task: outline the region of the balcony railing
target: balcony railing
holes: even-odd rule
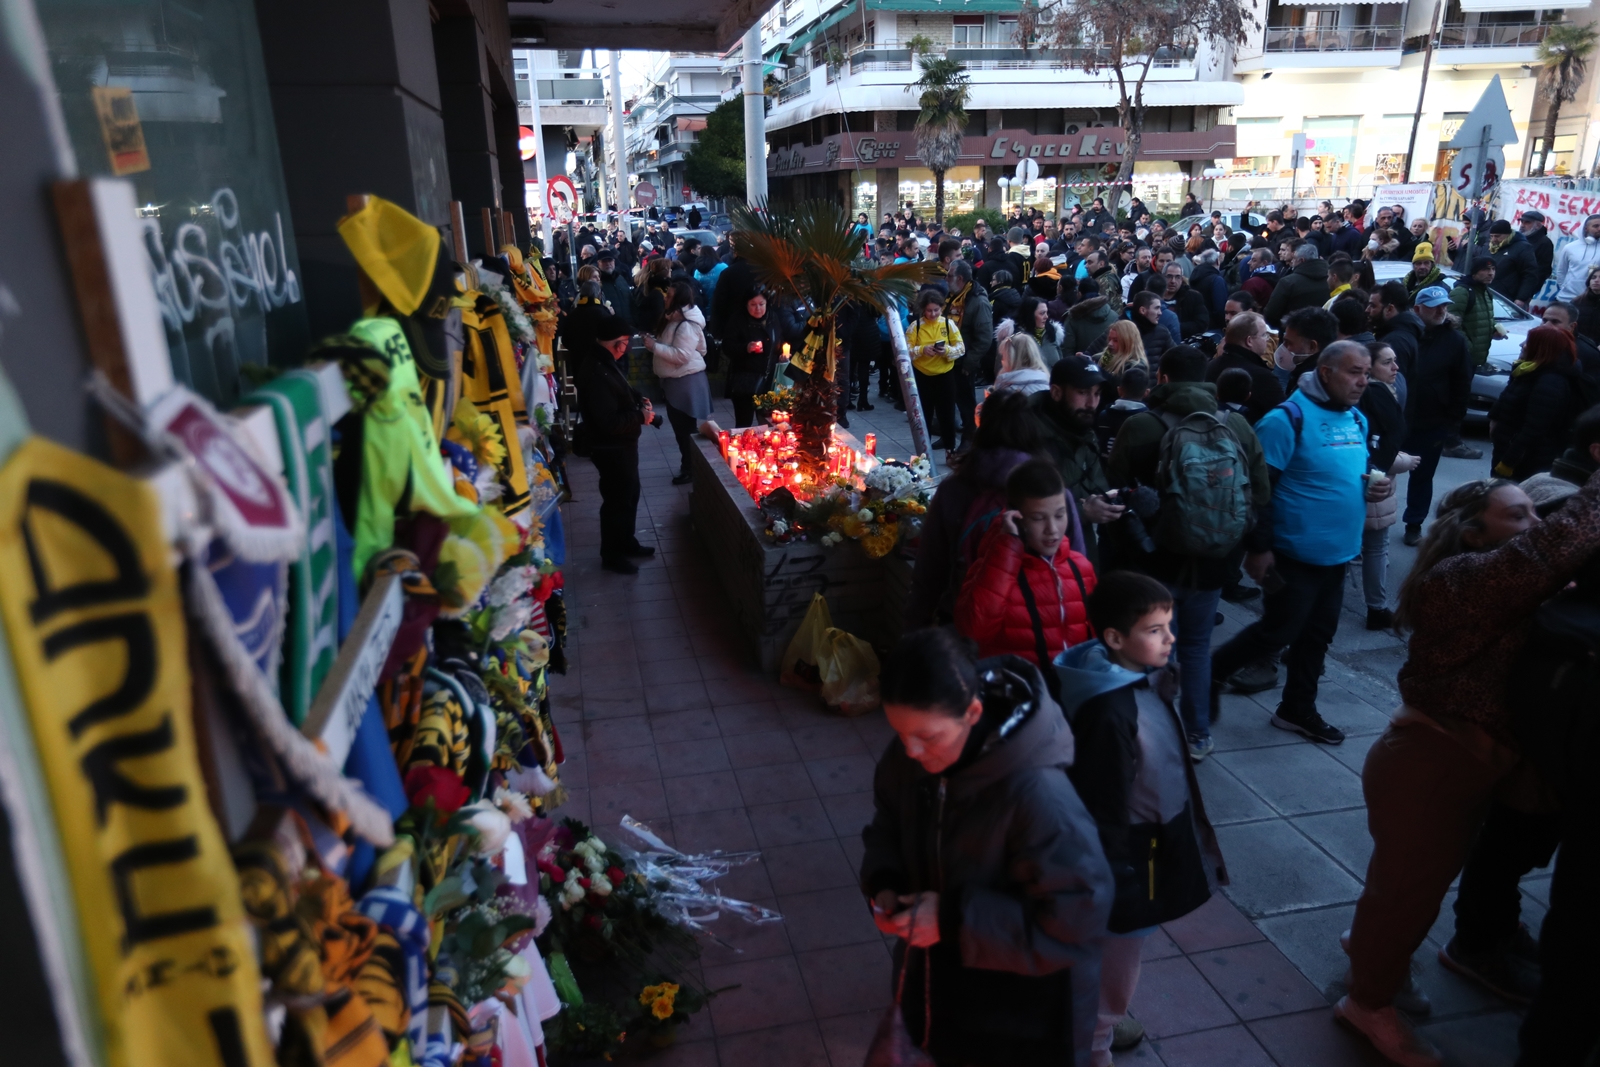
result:
[[[1402,46],[1403,28],[1397,25],[1321,29],[1317,28],[1268,26],[1264,51],[1278,53],[1398,50]]]
[[[943,51],[947,57],[961,61],[969,70],[1003,70],[1072,68],[1082,66],[1091,49],[1050,50],[1022,48],[1014,45],[950,45]],[[869,71],[899,71],[913,69],[915,57],[909,48],[891,46],[860,47],[849,56],[849,72],[853,74]],[[1195,53],[1193,45],[1184,48],[1159,50],[1154,64],[1156,68],[1176,68],[1192,61]],[[1110,51],[1100,50],[1098,58],[1102,63],[1110,63]]]
[[[1507,23],[1503,24],[1481,24],[1475,28],[1462,25],[1445,25],[1441,28],[1437,48],[1507,47],[1534,47],[1544,40],[1551,23]]]
[[[778,103],[783,104],[807,95],[811,90],[811,81],[809,71],[784,83],[779,90],[778,97]]]

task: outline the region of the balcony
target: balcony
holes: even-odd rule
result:
[[[1266,30],[1265,51],[1271,53],[1318,53],[1327,52],[1400,50],[1403,38],[1403,27],[1398,25],[1322,29],[1318,28],[1269,26]]]
[[[1437,47],[1441,49],[1468,48],[1533,48],[1543,41],[1552,23],[1506,23],[1502,24],[1481,24],[1475,27],[1448,24],[1441,27]]]
[[[781,86],[778,92],[778,103],[781,105],[808,95],[811,91],[811,79],[810,72],[805,72],[792,77]]]
[[[998,45],[950,45],[944,51],[944,56],[961,61],[969,70],[1043,70],[1081,67],[1088,57],[1089,49],[1053,51]],[[913,69],[915,56],[909,48],[889,46],[860,47],[848,57],[850,74],[870,71],[908,71]],[[1181,49],[1160,49],[1154,65],[1155,69],[1171,69],[1192,63],[1196,51],[1192,45]],[[1101,49],[1099,59],[1102,64],[1110,64],[1110,52]]]

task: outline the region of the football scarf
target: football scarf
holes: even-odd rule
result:
[[[519,429],[528,425],[528,415],[511,339],[502,310],[491,297],[479,295],[473,306],[462,313],[467,340],[462,363],[462,395],[481,412],[492,417],[499,425],[505,446],[505,455],[498,465],[499,480],[504,491],[498,503],[508,518],[526,510],[529,502],[528,478],[521,447]]]
[[[182,604],[156,496],[142,483],[84,456],[37,437],[20,446],[0,473],[0,609],[55,816],[95,990],[108,1067],[270,1067],[274,1058],[265,1031],[255,948],[226,846],[207,802],[193,731]]]
[[[299,726],[336,655],[338,614],[334,500],[329,429],[323,415],[316,376],[306,370],[289,371],[247,397],[245,402],[269,406],[274,413],[289,491],[308,529],[306,545],[290,565],[288,625],[285,640],[280,696],[287,715]]]

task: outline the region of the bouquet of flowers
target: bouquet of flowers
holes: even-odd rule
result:
[[[908,464],[889,459],[872,468],[862,479],[863,489],[858,490],[842,481],[798,510],[789,537],[812,535],[824,546],[833,547],[848,539],[859,542],[870,558],[881,558],[893,550],[903,537],[913,536],[935,488],[927,458],[914,456]]]

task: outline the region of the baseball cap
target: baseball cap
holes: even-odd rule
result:
[[[610,260],[614,261],[616,258],[616,254],[614,250],[608,247],[605,247],[600,249],[595,258],[600,261]]]
[[[1103,384],[1107,379],[1098,366],[1086,356],[1074,356],[1060,359],[1050,372],[1050,385],[1072,388],[1087,388]]]
[[[1413,301],[1415,305],[1427,307],[1436,307],[1449,303],[1449,293],[1441,286],[1428,286],[1419,291]]]

